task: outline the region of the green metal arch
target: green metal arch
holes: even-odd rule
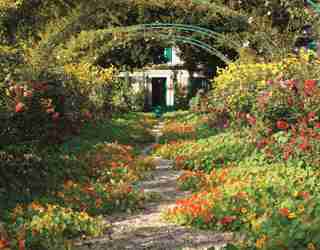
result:
[[[170,40],[174,42],[179,42],[189,44],[204,50],[213,55],[217,57],[227,64],[228,64],[232,61],[225,56],[225,55],[215,48],[206,43],[194,38],[185,36],[163,34],[161,33],[156,34],[152,33],[152,37],[157,37],[163,39]]]
[[[224,40],[225,36],[219,32],[211,30],[211,29],[204,28],[199,26],[182,24],[170,23],[152,23],[150,24],[142,24],[141,27],[143,30],[156,29],[175,29],[179,31],[187,31],[194,32],[207,37],[212,38],[216,40]],[[236,43],[237,42],[230,40],[232,41],[228,41],[230,45],[231,45],[238,48],[242,44]]]
[[[311,0],[307,0],[307,3],[311,5],[312,7],[313,8],[314,8],[317,13],[320,14],[320,4],[319,3],[315,3],[315,2]]]
[[[178,31],[187,31],[196,33],[211,39],[218,40],[225,40],[225,36],[219,32],[215,31],[205,28],[199,26],[183,24],[169,23],[152,23],[150,24],[144,24],[136,25],[125,27],[121,27],[114,29],[113,28],[113,32],[119,31],[120,32],[137,32],[139,31],[146,32],[150,30],[165,30],[174,29]],[[231,47],[237,48],[241,47],[241,44],[234,42],[236,41],[230,40],[232,41],[228,41],[228,43],[233,46]]]
[[[170,40],[171,39],[177,42],[180,42],[189,44],[202,49],[206,51],[211,54],[216,56],[227,64],[231,62],[231,60],[229,59],[219,51],[213,47],[210,46],[205,43],[200,41],[196,39],[186,37],[182,36],[172,35],[174,36],[170,36]],[[169,36],[167,35],[159,35],[162,37],[166,39],[168,39]]]
[[[169,23],[152,23],[150,24],[145,24],[137,25],[126,27],[122,27],[110,30],[112,33],[121,32],[142,32],[146,33],[146,31],[155,30],[166,31],[169,29],[173,29],[179,31],[184,31],[193,32],[199,34],[208,38],[217,40],[224,39],[223,34],[209,29],[197,26],[192,25]],[[164,35],[160,33],[161,34],[152,34],[162,38],[171,39],[174,41],[186,43],[197,47],[207,51],[209,53],[218,57],[227,64],[231,62],[226,56],[214,47],[198,39],[193,38],[188,36],[181,36],[172,34],[168,34]],[[233,47],[239,47],[242,46],[233,41],[228,42],[233,45]]]

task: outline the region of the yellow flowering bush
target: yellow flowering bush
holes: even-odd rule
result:
[[[225,69],[218,69],[218,77],[214,79],[213,85],[214,87],[213,97],[218,99],[218,101],[225,100],[223,103],[232,110],[249,111],[253,102],[255,101],[255,94],[265,88],[267,79],[272,79],[280,73],[282,69],[280,64],[276,63],[261,63],[241,64],[237,63],[232,63]]]
[[[269,81],[282,78],[285,74],[286,79],[294,79],[298,80],[313,79],[320,79],[320,60],[316,59],[311,52],[302,52],[299,56],[290,55],[282,60],[274,62],[269,62],[249,63],[237,62],[229,64],[227,68],[218,70],[218,76],[213,81],[213,91],[210,100],[213,106],[218,106],[222,105],[233,113],[242,112],[250,113],[251,110],[255,104],[257,96],[268,87]]]
[[[101,217],[91,217],[85,212],[77,212],[69,208],[62,207],[57,205],[49,204],[43,205],[35,201],[26,206],[17,205],[11,214],[9,230],[11,238],[11,245],[12,249],[50,249],[54,250],[71,249],[73,244],[73,240],[80,237],[96,237],[102,235],[107,226],[105,220]]]
[[[96,87],[107,85],[110,85],[111,82],[114,78],[116,73],[116,69],[113,67],[107,68],[107,69],[87,63],[80,63],[76,64],[68,64],[64,65],[64,71],[68,74],[74,77],[80,84],[81,85],[77,87],[84,93],[89,93]]]

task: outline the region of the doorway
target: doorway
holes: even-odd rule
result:
[[[152,78],[152,105],[153,107],[160,106],[166,106],[166,78]]]

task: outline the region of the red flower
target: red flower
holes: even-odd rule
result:
[[[18,242],[19,246],[19,250],[25,250],[25,240],[19,240],[19,244]]]
[[[308,80],[305,80],[304,85],[304,89],[306,94],[311,95],[315,89],[317,85],[317,81],[312,79]]]
[[[258,149],[262,149],[263,148],[268,144],[268,140],[266,139],[262,139],[258,141],[256,146],[257,146]]]
[[[310,145],[307,140],[303,140],[303,141],[299,146],[300,150],[305,151],[309,149],[310,147]]]
[[[284,130],[289,128],[289,125],[286,121],[280,120],[278,122],[277,120],[276,127],[279,129],[284,129]]]
[[[231,223],[235,220],[236,220],[236,217],[234,216],[227,216],[223,217],[220,221],[220,224],[225,225],[227,225]]]
[[[85,111],[84,113],[84,117],[88,120],[92,119],[92,115],[89,111]]]
[[[0,238],[0,249],[4,249],[8,247],[9,246],[9,242],[7,240],[3,239]]]
[[[119,165],[115,162],[111,162],[111,168],[117,168],[118,166]]]
[[[315,119],[316,117],[316,113],[314,112],[310,112],[308,115],[308,120],[309,122]]]
[[[282,216],[287,217],[288,216],[290,212],[288,208],[283,208],[279,209],[279,212]]]
[[[267,84],[271,85],[275,82],[273,80],[269,79],[268,81],[267,79]]]
[[[317,122],[315,125],[316,130],[317,129],[320,129],[320,122]]]
[[[304,191],[300,191],[298,194],[298,196],[302,197],[303,199],[308,200],[310,198],[310,194],[309,193]]]
[[[252,124],[252,126],[256,124],[256,118],[255,117],[250,115],[251,114],[247,114],[246,116],[247,120],[248,121],[251,126]]]
[[[15,111],[16,113],[20,113],[20,112],[24,111],[25,105],[24,103],[20,102],[18,102],[15,107]]]
[[[297,81],[295,80],[287,80],[286,82],[287,86],[291,89],[295,88],[297,84]]]
[[[131,193],[133,190],[132,186],[128,186],[127,191],[127,193]]]

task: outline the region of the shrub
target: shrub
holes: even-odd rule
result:
[[[320,90],[317,80],[309,79],[304,80],[296,79],[287,79],[285,75],[271,81],[267,89],[258,97],[253,114],[257,120],[254,131],[257,138],[258,147],[263,149],[265,153],[275,160],[294,160],[299,162],[299,165],[303,164],[317,166],[320,160],[316,153],[319,149],[319,132],[320,122],[319,117],[320,113],[319,104]]]
[[[47,193],[51,190],[57,189],[65,178],[80,179],[85,175],[85,170],[84,165],[79,162],[74,156],[61,154],[58,152],[53,153],[52,151],[46,150],[41,151],[34,146],[26,144],[7,147],[0,150],[0,198],[3,206],[9,206],[11,202],[17,201],[20,202],[25,202],[31,199],[35,196]]]
[[[60,250],[70,249],[73,245],[72,241],[80,237],[96,237],[102,235],[107,226],[102,217],[93,218],[85,212],[76,212],[71,209],[52,204],[42,205],[36,202],[32,202],[31,204],[25,207],[18,205],[17,206],[10,215],[9,234],[11,238],[10,246],[14,249],[45,249]]]
[[[61,203],[78,211],[83,211],[87,212],[91,215],[105,214],[109,214],[116,211],[131,211],[138,208],[142,205],[144,198],[144,193],[139,190],[131,184],[122,180],[117,183],[100,183],[96,182],[84,183],[77,183],[70,180],[65,182],[63,190],[58,192],[57,195]]]
[[[56,83],[41,82],[30,81],[30,82],[12,83],[8,86],[4,87],[3,105],[2,108],[4,112],[1,117],[3,121],[1,124],[1,140],[6,144],[11,144],[19,142],[48,140],[50,138],[54,140],[61,140],[58,135],[64,127],[64,124],[60,122],[65,118],[63,118],[65,97],[63,93],[63,87]]]
[[[319,61],[316,59],[309,53],[302,53],[298,56],[290,56],[278,62],[262,63],[253,63],[249,64],[239,63],[232,63],[225,69],[219,69],[219,75],[213,80],[213,90],[211,95],[209,98],[209,106],[222,108],[229,111],[233,118],[236,119],[239,113],[250,113],[255,107],[257,103],[257,98],[262,96],[264,92],[269,86],[270,82],[277,79],[277,81],[287,79],[293,79],[301,81],[309,79],[319,79]]]
[[[178,185],[181,190],[189,190],[196,191],[200,189],[206,183],[206,179],[204,173],[201,171],[185,171],[178,179]]]
[[[185,110],[189,108],[189,100],[188,91],[186,87],[179,86],[176,82],[174,85],[175,97],[175,101],[174,99],[175,104],[175,108],[178,110]]]
[[[95,178],[98,182],[107,183],[116,183],[122,181],[134,182],[144,175],[144,173],[153,168],[154,168],[155,164],[153,158],[145,157],[136,157],[133,147],[116,143],[100,143],[95,146],[95,148],[82,155],[80,155],[79,160],[85,164],[89,172],[90,177]]]

